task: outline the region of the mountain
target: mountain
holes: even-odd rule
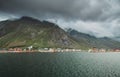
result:
[[[104,48],[120,48],[120,42],[118,41],[116,41],[106,37],[102,38],[97,38],[93,36],[87,34],[81,33],[75,30],[69,29],[68,28],[67,33],[69,33],[69,35],[76,39],[81,43],[83,44],[83,46],[85,46],[89,48],[90,47]],[[84,45],[84,44],[85,44],[86,45]]]
[[[62,29],[57,25],[53,23],[46,21],[40,21],[31,17],[27,17],[25,16],[18,19],[2,21],[0,23],[0,48],[20,47],[24,47],[33,46],[35,48],[50,48],[48,47],[57,48],[75,48],[88,49],[93,47],[104,48],[116,48],[120,47],[120,42],[113,40],[109,38],[97,38],[93,36],[87,34],[81,33],[77,31],[70,29],[69,29],[66,31]]]
[[[13,20],[8,20],[0,22],[0,47],[4,48],[17,47],[27,47],[32,45],[35,48],[45,48],[49,47],[66,48],[79,48],[81,47],[77,41],[70,36],[63,30],[60,27],[53,23],[46,21],[40,21],[36,19],[30,17],[26,17],[24,16],[19,19]]]
[[[120,37],[114,37],[116,38],[112,38],[112,39],[120,42]]]

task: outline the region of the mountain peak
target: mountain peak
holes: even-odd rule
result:
[[[33,19],[33,18],[28,16],[25,16],[21,17],[21,19]]]
[[[24,16],[19,19],[13,21],[1,22],[0,23],[0,47],[18,47],[24,47],[31,46],[31,45],[36,48],[42,47],[41,48],[47,47],[66,48],[80,48],[85,49],[93,47],[104,48],[115,48],[119,46],[120,46],[120,42],[117,42],[109,39],[103,38],[96,38],[87,34],[81,33],[77,31],[70,29],[69,28],[66,32],[57,25],[51,22],[47,21],[41,21],[37,19],[31,17],[25,16]]]
[[[80,46],[77,42],[77,41],[72,38],[63,30],[57,25],[51,22],[47,21],[40,21],[31,17],[27,17],[25,16],[13,21],[8,22],[10,23],[5,22],[3,27],[1,27],[0,32],[0,47],[6,48],[7,46],[7,48],[12,47],[27,47],[32,45],[33,47],[38,48],[44,48],[48,47],[48,48],[50,47],[55,48],[53,47],[62,48],[79,48]]]
[[[33,21],[31,22],[35,21],[39,21],[40,23],[40,20],[27,16],[24,16],[19,19],[20,20],[29,21]]]

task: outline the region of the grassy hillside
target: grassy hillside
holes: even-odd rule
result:
[[[38,48],[54,47],[55,48],[76,48],[87,49],[92,47],[105,48],[119,48],[120,44],[120,42],[112,40],[108,38],[97,38],[93,36],[91,36],[87,34],[81,33],[74,30],[68,30],[68,32],[66,32],[58,26],[55,24],[45,21],[40,21],[36,19],[34,19],[30,17],[22,17],[22,18],[10,21],[10,20],[0,22],[0,48],[18,47],[27,47],[32,45],[33,47]]]
[[[74,38],[75,38],[81,43],[84,45],[85,43],[85,46],[89,48],[90,47],[104,48],[120,48],[120,42],[118,41],[116,41],[106,37],[102,38],[97,38],[93,36],[87,34],[81,33],[77,31],[70,29],[68,31],[69,35],[73,37]]]
[[[69,48],[80,48],[81,46],[73,39],[63,30],[56,25],[52,23],[45,21],[41,21],[28,17],[22,17],[22,18],[17,20],[11,21],[7,21],[1,22],[0,27],[0,47],[24,47],[32,45],[33,46],[38,48],[39,47],[52,47]]]

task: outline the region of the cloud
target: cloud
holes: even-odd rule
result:
[[[72,28],[84,33],[88,33],[89,34],[94,35],[97,37],[116,37],[120,36],[120,30],[119,32],[120,26],[120,21],[119,23],[120,17],[120,1],[118,0],[1,0],[0,3],[0,19],[8,19],[16,17],[27,16],[35,17],[35,18],[48,20],[54,22],[58,24],[63,28],[70,27],[68,28]]]
[[[114,32],[114,28],[113,30],[112,26],[113,28],[112,23],[103,23],[99,22],[87,21],[83,21],[79,20],[75,21],[66,21],[62,19],[55,21],[57,20],[51,19],[47,19],[48,21],[56,23],[57,23],[59,26],[60,24],[63,29],[70,28],[74,29],[80,32],[92,35],[93,37],[93,35],[99,38],[104,37],[115,37],[114,34],[115,36]],[[108,29],[108,24],[110,27],[110,29]],[[105,25],[107,26],[104,26]]]
[[[75,1],[71,0],[1,0],[0,3],[0,7],[1,11],[3,11],[8,12],[12,14],[25,15],[32,15],[37,17],[38,16],[42,17],[43,16],[54,17],[59,16],[67,18],[81,19],[84,20],[94,20],[98,19],[101,14],[102,14],[103,10],[103,9],[107,8],[107,7],[109,4],[103,0],[102,1],[96,0],[73,0]]]
[[[0,13],[0,21],[2,21],[6,20],[20,18],[18,16],[12,15],[7,13],[1,12]]]

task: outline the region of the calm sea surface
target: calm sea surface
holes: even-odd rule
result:
[[[120,77],[120,53],[96,53],[78,52],[59,52],[57,53],[0,53],[0,77]]]

